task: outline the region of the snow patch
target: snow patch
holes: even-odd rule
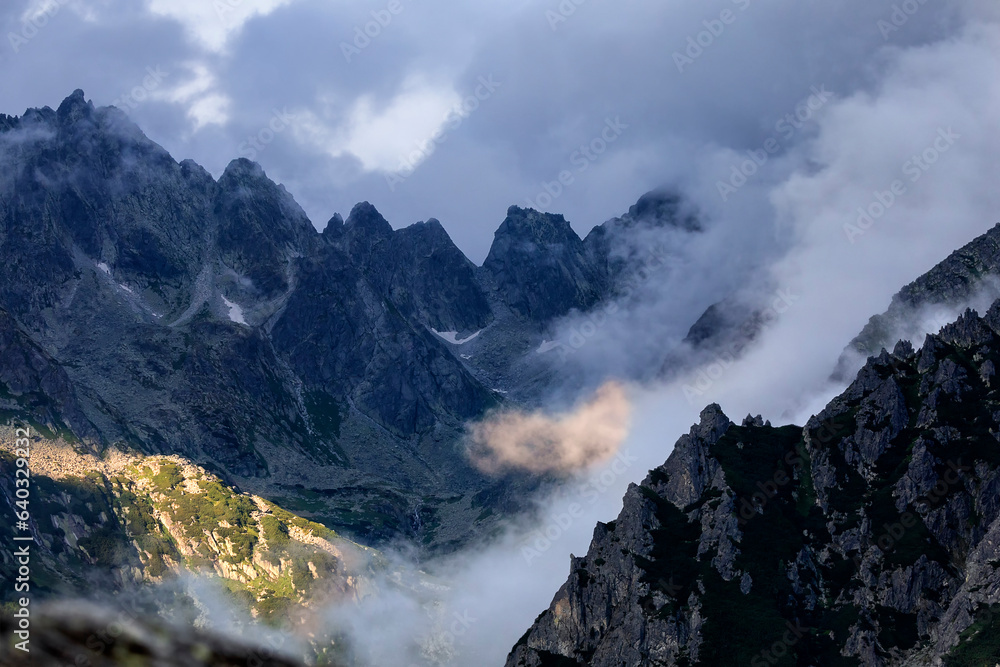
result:
[[[110,276],[111,274],[110,268],[107,263],[102,262],[97,264],[97,268],[104,272],[105,273]]]
[[[558,342],[552,341],[543,340],[541,344],[536,350],[536,354],[544,354],[554,349],[561,347],[562,344]]]
[[[224,296],[221,297],[228,310],[228,316],[231,321],[239,324],[246,325],[247,323],[245,320],[242,308],[236,304],[230,301]]]
[[[119,287],[130,294],[134,294],[134,292],[131,288],[124,284],[118,284],[118,288]]]
[[[463,339],[459,340],[457,337],[458,333],[453,331],[451,332],[439,332],[431,327],[431,331],[449,343],[457,345],[462,345],[478,337],[483,330],[480,330],[473,334]]]

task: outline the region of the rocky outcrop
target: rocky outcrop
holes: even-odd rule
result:
[[[323,234],[350,257],[384,298],[397,306],[402,313],[421,325],[443,332],[476,332],[487,326],[493,318],[492,309],[476,275],[476,268],[455,245],[439,221],[431,219],[395,231],[370,203],[364,202],[356,205],[345,223],[337,216],[329,222]]]
[[[10,413],[25,411],[34,414],[39,421],[51,430],[70,429],[84,437],[96,436],[96,430],[83,413],[71,381],[61,366],[30,339],[7,312],[0,310],[0,409]]]
[[[521,318],[537,322],[546,322],[573,309],[586,310],[597,304],[607,289],[607,278],[590,262],[583,242],[564,217],[513,206],[508,209],[506,218],[497,231],[490,251],[482,268],[499,299]]]
[[[648,260],[650,242],[659,243],[666,238],[664,233],[674,232],[683,235],[702,231],[703,227],[696,213],[677,193],[666,190],[655,190],[643,195],[624,215],[613,218],[591,230],[584,240],[590,261],[614,288],[633,265],[635,260]]]
[[[701,423],[679,441],[667,462],[627,492],[618,520],[597,527],[588,555],[572,559],[570,579],[509,656],[508,667],[655,665],[985,665],[1000,659],[1000,550],[996,535],[1000,528],[1000,398],[994,373],[1000,354],[999,301],[984,318],[970,311],[916,350],[906,342],[869,359],[850,387],[804,426],[773,427],[756,417],[734,426],[715,405],[703,412]]]
[[[380,554],[344,539],[326,527],[293,514],[275,504],[226,486],[218,477],[180,457],[149,457],[110,450],[98,455],[75,451],[68,442],[48,439],[32,432],[28,437],[33,486],[27,524],[34,541],[31,551],[33,600],[84,598],[100,599],[113,594],[135,594],[135,584],[169,581],[186,572],[209,573],[241,591],[235,607],[277,625],[296,611],[337,601],[356,601],[369,594],[374,572],[383,565]],[[15,432],[5,427],[0,429],[0,507],[11,516],[19,510],[14,485]],[[9,551],[0,555],[0,576],[13,581],[19,564]],[[13,536],[28,533],[9,522],[0,527],[0,536],[12,542]],[[13,589],[0,596],[2,603],[18,598]]]
[[[926,317],[931,309],[944,310],[962,309],[969,306],[986,307],[1000,296],[1000,223],[984,234],[950,255],[928,272],[902,289],[893,298],[888,310],[883,314],[872,317],[861,333],[852,341],[848,349],[865,356],[875,354],[883,347],[890,347],[898,337],[912,334],[911,325]]]

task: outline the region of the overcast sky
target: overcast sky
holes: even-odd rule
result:
[[[0,49],[0,111],[18,115],[31,106],[55,106],[77,87],[98,105],[116,103],[177,159],[193,158],[218,177],[233,157],[252,157],[293,193],[320,229],[335,212],[346,214],[357,201],[370,200],[396,228],[431,217],[440,218],[462,250],[480,263],[510,203],[564,213],[580,233],[627,209],[643,192],[663,184],[690,187],[692,164],[709,150],[759,148],[781,119],[817,86],[843,97],[873,84],[892,49],[928,43],[949,34],[975,3],[910,2],[919,9],[890,31],[894,0],[803,1],[725,0],[685,3],[639,0],[626,3],[586,0],[332,2],[328,0],[7,0],[0,10],[4,39]],[[551,198],[542,184],[555,183],[563,170],[573,179]],[[809,136],[807,122],[788,142]]]

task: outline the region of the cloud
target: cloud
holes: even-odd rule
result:
[[[493,475],[506,470],[517,470],[540,474],[548,473],[567,474],[587,469],[613,458],[628,435],[631,409],[624,387],[616,382],[607,382],[596,391],[594,396],[571,412],[554,417],[538,412],[526,413],[515,411],[496,413],[470,427],[470,458],[479,469]]]
[[[209,51],[222,51],[232,35],[240,31],[245,23],[258,16],[266,16],[278,8],[289,4],[294,0],[179,0],[149,0],[148,7],[153,14],[170,18],[180,22],[196,42]]]
[[[333,118],[331,123],[322,118],[332,116],[329,106],[320,115],[310,110],[303,111],[297,134],[305,145],[318,145],[333,158],[348,155],[357,158],[364,170],[388,172],[400,169],[400,165],[411,164],[408,155],[421,148],[423,143],[442,128],[451,112],[459,104],[460,98],[450,87],[430,84],[419,77],[412,77],[405,82],[399,92],[384,105],[379,105],[373,95],[365,95],[356,100],[343,118]]]
[[[151,95],[152,99],[160,100],[187,107],[187,117],[194,122],[193,130],[196,131],[209,124],[224,125],[229,121],[229,109],[231,101],[228,97],[218,92],[219,85],[216,77],[206,63],[194,61],[183,64],[189,73],[188,78],[162,90],[157,90]]]
[[[458,245],[480,263],[508,206],[534,197],[568,165],[571,154],[595,136],[610,115],[631,126],[628,132],[582,174],[554,205],[581,233],[623,211],[644,192],[665,183],[691,181],[693,166],[712,144],[739,152],[758,146],[775,121],[818,84],[843,94],[870,86],[885,62],[884,51],[928,44],[951,32],[961,12],[991,11],[987,2],[928,3],[887,39],[878,31],[877,20],[891,16],[894,0],[851,0],[833,5],[814,0],[787,6],[753,2],[693,64],[680,73],[672,56],[724,9],[738,6],[730,0],[684,5],[645,0],[624,4],[584,3],[553,31],[546,13],[559,8],[552,0],[499,3],[409,2],[362,52],[347,62],[341,48],[386,5],[331,3],[324,0],[170,0],[70,0],[74,11],[59,11],[17,52],[0,49],[0,77],[8,113],[59,101],[75,88],[82,88],[99,104],[111,101],[142,80],[146,66],[179,72],[198,62],[212,78],[213,86],[189,99],[142,104],[127,113],[157,142],[179,158],[193,158],[218,177],[246,139],[268,123],[275,109],[295,110],[318,135],[288,133],[257,157],[265,169],[290,190],[318,226],[362,200],[372,201],[396,227],[431,217],[441,219]],[[394,170],[413,142],[427,139],[450,107],[451,94],[469,95],[480,77],[493,76],[504,85],[426,158],[399,188],[389,189],[382,168]],[[27,0],[0,8],[3,33],[20,33]],[[315,150],[303,149],[296,136],[315,142]]]

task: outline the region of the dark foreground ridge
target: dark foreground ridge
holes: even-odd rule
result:
[[[851,386],[804,426],[773,427],[757,417],[735,425],[713,404],[689,434],[681,438],[666,463],[626,493],[622,514],[612,523],[598,525],[588,555],[573,559],[569,579],[510,654],[507,667],[659,665],[668,666],[929,665],[990,667],[1000,660],[1000,382],[1000,305],[998,301],[982,319],[972,310],[915,350],[906,342],[869,359]]]
[[[6,646],[0,647],[0,664],[11,667],[61,667],[84,664],[90,667],[118,667],[122,665],[155,665],[159,667],[299,667],[303,664],[300,658],[283,655],[279,641],[253,643],[165,622],[149,616],[139,617],[123,613],[119,609],[81,602],[53,604],[37,610],[33,623],[30,654]],[[0,616],[0,633],[6,637],[14,634],[15,626],[8,614]]]

